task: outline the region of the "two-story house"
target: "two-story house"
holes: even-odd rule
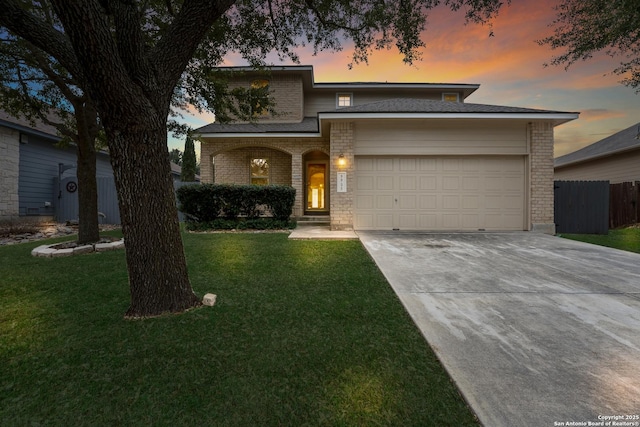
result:
[[[254,122],[226,124],[213,123],[195,130],[201,141],[201,177],[203,182],[249,184],[284,184],[293,186],[297,192],[294,216],[328,215],[332,229],[379,230],[445,230],[458,231],[499,230],[532,230],[553,233],[553,153],[554,127],[577,118],[579,113],[466,103],[466,99],[480,87],[476,84],[393,83],[316,83],[311,65],[273,67],[266,73],[240,67],[230,69],[241,72],[233,83],[247,86],[268,86],[277,114],[260,116]]]

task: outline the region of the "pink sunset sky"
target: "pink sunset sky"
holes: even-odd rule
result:
[[[427,46],[422,49],[422,59],[410,66],[403,63],[400,54],[393,50],[377,51],[370,56],[368,64],[358,64],[349,70],[350,46],[346,44],[341,52],[321,52],[314,57],[309,49],[299,49],[300,64],[313,65],[315,82],[385,82],[472,83],[481,87],[465,101],[473,103],[523,107],[580,113],[580,118],[555,128],[555,155],[560,156],[576,150],[640,122],[640,97],[634,90],[619,83],[620,77],[610,73],[621,60],[600,54],[588,61],[574,64],[566,72],[563,66],[544,66],[555,53],[547,46],[540,46],[534,41],[552,33],[550,25],[555,17],[554,6],[558,0],[513,0],[512,4],[503,6],[499,15],[493,22],[493,37],[489,37],[490,27],[472,24],[464,25],[464,13],[455,13],[444,7],[438,7],[430,12],[426,30],[421,38]],[[195,115],[184,120],[195,128],[213,121],[213,115]],[[239,57],[230,54],[224,65],[246,65]],[[184,142],[170,139],[170,148],[183,148]]]

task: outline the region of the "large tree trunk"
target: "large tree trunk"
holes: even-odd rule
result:
[[[78,244],[84,244],[96,242],[100,239],[98,220],[98,203],[96,169],[96,139],[98,134],[97,113],[92,106],[86,104],[82,105],[74,105],[77,128],[77,147],[78,151],[77,160],[78,193],[79,211],[79,223]]]
[[[120,211],[125,243],[130,288],[131,304],[125,316],[129,318],[144,318],[171,312],[180,312],[202,304],[193,292],[188,278],[185,256],[182,243],[166,142],[167,135],[164,123],[153,124],[149,117],[130,118],[130,122],[145,124],[115,131],[107,128],[111,157],[119,200]]]
[[[95,147],[84,147],[87,152],[78,155],[77,177],[78,181],[79,222],[78,239],[78,244],[84,244],[96,242],[100,239],[98,221],[98,205],[96,170],[96,152]],[[84,149],[79,146],[79,150]]]

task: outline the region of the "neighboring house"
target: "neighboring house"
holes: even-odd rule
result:
[[[640,181],[640,122],[630,127],[579,150],[555,159],[555,180],[607,180],[613,183]]]
[[[14,118],[0,109],[0,221],[7,220],[26,219],[39,221],[52,220],[64,221],[77,218],[77,202],[75,168],[77,161],[77,152],[74,144],[62,148],[55,145],[60,140],[54,127],[39,122],[32,126],[27,120]],[[98,210],[104,214],[101,220],[111,223],[120,223],[119,212],[113,179],[113,175],[108,153],[101,150],[97,155],[97,168],[99,203]],[[172,164],[172,175],[177,182],[180,178],[180,167]]]
[[[13,117],[0,110],[0,170],[2,170],[2,178],[0,196],[0,219],[14,219],[51,220],[56,217],[56,208],[65,189],[57,188],[54,179],[75,177],[75,166],[77,162],[76,146],[72,145],[63,148],[55,145],[60,140],[54,128],[41,122],[31,125],[28,120]],[[107,153],[102,152],[97,154],[97,177],[113,177]]]
[[[276,103],[276,115],[261,115],[251,123],[211,124],[197,129],[201,143],[201,182],[253,184],[287,184],[297,189],[294,216],[328,215],[332,229],[381,230],[533,230],[553,233],[553,127],[577,118],[579,113],[465,103],[466,98],[480,87],[474,84],[387,83],[316,83],[311,66],[271,67],[267,74],[240,67],[230,69],[242,72],[232,84],[257,87],[267,85]]]

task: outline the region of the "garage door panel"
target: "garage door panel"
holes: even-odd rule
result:
[[[473,196],[467,196],[462,198],[462,208],[466,210],[471,209],[476,210],[480,208],[480,197],[476,195],[471,195]]]
[[[464,214],[460,216],[462,226],[461,224],[460,230],[477,230],[481,228],[479,215],[476,213],[472,214]]]
[[[446,196],[442,196],[442,201],[441,205],[443,209],[450,210],[456,210],[460,208],[460,197],[457,195],[444,195]]]
[[[402,158],[400,159],[399,160],[399,171],[402,172],[416,172],[418,168],[417,165],[417,159],[413,158]]]
[[[357,195],[355,198],[355,208],[358,212],[359,211],[371,210],[375,208],[374,201],[374,196],[370,195]]]
[[[392,195],[379,195],[375,197],[375,203],[374,208],[377,210],[392,210],[394,207],[394,196]]]
[[[394,185],[395,177],[392,175],[382,175],[384,176],[380,176],[376,177],[376,187],[375,187],[377,191],[387,191],[394,190]]]
[[[360,175],[357,180],[356,185],[356,189],[358,192],[363,191],[374,191],[376,187],[375,186],[375,182],[374,180],[375,176],[370,176]]]
[[[389,230],[395,228],[394,221],[394,215],[390,213],[387,214],[383,213],[379,213],[376,217],[375,221],[376,227],[376,229],[387,229]]]
[[[418,215],[414,213],[402,213],[398,215],[399,225],[399,229],[415,229],[419,228],[417,219]]]
[[[419,229],[426,230],[434,230],[438,229],[437,222],[438,217],[435,213],[429,214],[422,212],[419,215]]]
[[[460,187],[460,177],[456,176],[443,176],[442,179],[442,189],[446,191],[457,191]]]
[[[477,192],[480,188],[480,181],[479,181],[477,176],[463,176],[462,179],[462,190],[467,191],[472,191]]]
[[[419,172],[437,172],[438,167],[438,163],[436,158],[418,158],[418,164],[417,162]]]
[[[418,190],[418,188],[417,184],[418,178],[417,176],[400,176],[399,179],[399,190],[402,191],[414,191]]]
[[[413,194],[411,195],[400,195],[397,199],[398,209],[403,210],[409,210],[416,211],[414,214],[417,214],[418,202],[418,194]]]
[[[379,158],[375,164],[375,165],[374,169],[379,172],[392,171],[394,171],[394,167],[395,163],[393,158]]]
[[[421,194],[417,197],[419,197],[419,205],[418,205],[420,210],[434,210],[438,209],[438,202],[436,194]]]
[[[445,157],[426,156],[422,157],[356,157],[356,173],[354,225],[356,229],[459,230],[463,231],[488,230],[522,230],[524,226],[525,198],[525,162],[523,157],[487,156],[461,157]],[[366,169],[360,168],[363,160]]]
[[[419,186],[419,190],[424,191],[433,191],[437,189],[437,176],[433,175],[420,175],[418,176]]]

